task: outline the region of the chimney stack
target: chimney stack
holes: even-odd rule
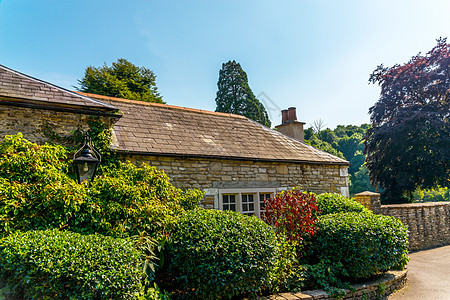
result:
[[[294,107],[289,107],[288,110],[288,121],[297,121],[296,110],[296,108]]]
[[[288,120],[288,110],[283,110],[281,111],[282,115],[282,124],[286,123]]]
[[[278,131],[288,136],[301,142],[304,142],[304,133],[303,126],[305,123],[297,121],[296,111],[296,107],[290,107],[286,110],[282,110],[282,124],[275,127],[279,130]]]

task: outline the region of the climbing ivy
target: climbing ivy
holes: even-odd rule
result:
[[[88,133],[92,140],[93,147],[101,154],[102,158],[102,166],[107,166],[118,165],[119,159],[117,154],[115,150],[111,149],[111,145],[113,137],[113,132],[111,128],[102,120],[98,117],[88,117],[87,123],[89,127]]]
[[[43,135],[53,144],[64,145],[72,155],[82,146],[84,139],[87,133],[91,138],[93,147],[102,155],[102,162],[101,166],[109,166],[118,165],[119,159],[115,150],[111,149],[111,145],[113,137],[112,129],[108,125],[107,123],[97,116],[90,116],[87,120],[87,124],[90,129],[83,131],[80,125],[75,131],[71,131],[69,135],[62,135],[55,132],[52,125],[48,123],[45,123],[42,129]]]

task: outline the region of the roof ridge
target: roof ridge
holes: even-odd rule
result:
[[[111,105],[103,103],[95,99],[93,99],[69,90],[51,83],[34,77],[20,72],[16,70],[7,67],[1,64],[0,65],[0,69],[4,69],[6,71],[14,74],[42,84],[49,85],[54,88],[62,92],[68,93],[74,96],[83,98],[85,100],[93,102],[99,105],[105,106],[109,108],[118,109]]]
[[[115,101],[119,102],[136,104],[141,105],[146,105],[174,109],[182,110],[187,111],[198,113],[215,115],[234,118],[249,119],[246,117],[241,115],[233,114],[218,112],[213,112],[211,111],[192,108],[177,106],[158,103],[149,102],[129,99],[115,97],[107,96],[96,94],[74,91],[74,92],[87,97],[92,98],[100,99],[108,101]]]

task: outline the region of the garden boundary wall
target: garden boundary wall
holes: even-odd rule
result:
[[[398,219],[404,224],[408,226],[409,244],[409,250],[414,251],[423,250],[450,244],[450,202],[435,202],[417,203],[403,204],[381,205],[379,199],[380,195],[378,193],[364,192],[355,195],[355,200],[359,202],[376,213],[394,217]]]
[[[352,286],[354,290],[352,291],[346,289],[342,290],[343,293],[340,299],[347,300],[368,299],[366,300],[377,299],[382,299],[405,286],[407,278],[407,270],[403,270],[401,271],[389,271],[380,277],[372,281],[358,284],[353,284]],[[256,298],[256,300],[321,300],[336,299],[336,297],[329,293],[323,290],[311,290],[309,291],[304,291],[296,293],[284,293]]]

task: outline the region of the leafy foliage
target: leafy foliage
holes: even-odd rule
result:
[[[220,112],[244,115],[244,116],[268,127],[272,126],[267,113],[262,103],[255,97],[248,83],[247,75],[240,65],[240,64],[233,60],[223,64],[222,68],[219,72],[218,89],[216,100],[216,111]]]
[[[320,139],[317,135],[313,134],[310,138],[309,140],[305,140],[305,143],[315,148],[326,152],[336,156],[340,158],[345,159],[345,158],[342,153],[335,148],[330,144],[327,142]]]
[[[160,95],[156,86],[156,75],[150,70],[144,67],[138,67],[125,59],[120,58],[109,67],[106,64],[102,67],[98,67],[88,66],[85,71],[84,77],[77,81],[80,85],[79,91],[103,95],[112,97],[116,97],[158,103],[164,103]]]
[[[54,228],[67,228],[74,232],[97,233],[118,237],[136,235],[144,231],[162,241],[174,224],[176,215],[186,209],[196,208],[203,193],[199,190],[190,190],[184,191],[173,187],[165,173],[147,165],[138,168],[130,163],[122,163],[103,168],[103,173],[94,180],[89,188],[83,184],[79,184],[67,175],[69,171],[67,152],[63,147],[56,145],[37,145],[24,139],[20,133],[15,136],[7,136],[0,146],[0,218],[1,222],[0,236],[16,230],[32,230]]]
[[[92,144],[97,151],[101,154],[101,158],[100,173],[102,172],[102,167],[113,167],[118,164],[119,160],[117,153],[113,150],[111,150],[111,145],[112,137],[113,133],[111,128],[102,120],[98,117],[92,116],[87,121],[89,128],[88,133],[92,140]]]
[[[199,190],[188,190],[184,191],[171,186],[168,176],[163,172],[144,163],[140,168],[130,163],[120,163],[116,168],[104,169],[103,174],[93,181],[89,191],[91,202],[87,212],[91,217],[87,226],[83,226],[88,230],[114,236],[135,235],[144,231],[161,241],[175,225],[175,216],[185,209],[194,209],[199,203],[199,199],[203,196],[203,192]]]
[[[365,149],[367,156],[367,166],[370,172],[370,179],[386,188],[382,196],[386,202],[406,196],[411,199],[412,193],[417,187],[430,188],[439,184],[443,186],[449,186],[450,132],[449,116],[450,106],[449,100],[450,92],[450,46],[445,39],[439,39],[436,46],[424,56],[419,54],[411,58],[407,64],[390,67],[379,66],[371,75],[370,82],[381,86],[381,94],[377,103],[370,109],[372,128],[367,131]]]
[[[87,196],[85,187],[79,184],[67,175],[69,168],[67,160],[67,152],[63,147],[46,145],[40,146],[25,140],[20,133],[14,136],[6,136],[0,147],[0,218],[1,222],[0,235],[16,230],[24,230],[54,228],[58,228],[63,226],[76,218],[75,214],[80,211],[86,200]]]
[[[370,211],[361,204],[357,202],[353,199],[348,198],[339,194],[333,193],[324,193],[316,196],[317,201],[317,207],[318,215],[324,215],[345,212],[370,213],[368,212]]]
[[[171,267],[172,273],[181,288],[186,294],[187,298],[206,299],[217,299],[221,297],[228,298],[246,292],[256,292],[268,282],[270,272],[276,264],[279,251],[275,234],[269,226],[255,217],[249,217],[236,212],[198,209],[186,212],[179,218],[177,230],[173,234],[173,243]]]
[[[24,233],[18,232],[0,240],[0,273],[6,280],[8,284],[16,286],[16,289],[21,290],[26,298],[33,299],[130,299],[141,293],[142,287],[141,283],[143,274],[139,268],[140,255],[131,242],[99,235],[82,235],[64,231],[49,230],[45,231],[29,231]]]
[[[446,201],[450,201],[450,188],[444,187],[436,187],[438,188],[430,189],[417,189],[413,194],[414,199],[417,201],[431,202]]]
[[[298,243],[287,240],[284,236],[277,235],[279,243],[279,254],[274,267],[269,274],[269,279],[264,290],[268,290],[272,295],[280,292],[296,292],[301,290],[305,282],[305,268],[299,264],[298,257]]]
[[[367,124],[363,124],[360,126],[350,125],[344,126],[339,124],[334,130],[324,129],[315,133],[313,128],[311,127],[305,130],[305,143],[326,152],[347,160],[351,164],[348,169],[350,194],[353,195],[360,192],[367,191],[375,192],[378,188],[372,185],[369,179],[368,172],[364,162],[367,156],[363,153],[364,149],[364,140],[363,138],[367,129],[371,126]]]
[[[304,192],[297,190],[290,190],[288,191],[282,191],[278,193],[272,198],[265,200],[265,211],[263,216],[263,220],[273,227],[278,235],[286,236],[289,240],[294,241],[301,242],[305,236],[312,236],[316,230],[314,225],[316,221],[315,213],[317,209],[316,199],[314,193]]]
[[[392,217],[377,215],[370,213],[364,213],[348,212],[323,215],[318,217],[317,232],[311,239],[311,245],[307,260],[310,265],[323,266],[333,266],[334,270],[329,276],[344,281],[350,279],[367,278],[395,267],[404,268],[408,261],[408,241],[407,228],[398,220]]]

